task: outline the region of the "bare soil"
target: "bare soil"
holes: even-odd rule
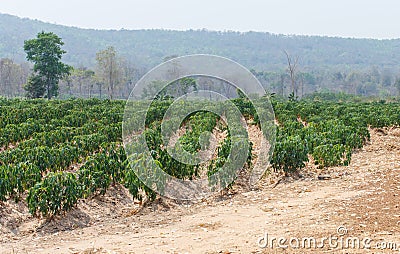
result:
[[[321,171],[311,163],[295,177],[285,177],[275,174],[271,174],[261,181],[256,188],[250,189],[245,186],[237,185],[228,193],[220,194],[198,202],[177,202],[161,198],[150,204],[134,203],[128,192],[119,185],[113,186],[106,195],[80,202],[75,210],[47,221],[31,217],[23,201],[17,204],[12,201],[0,204],[0,253],[310,253],[393,253],[397,251],[376,249],[376,244],[385,242],[397,243],[396,247],[400,249],[400,173],[400,129],[388,128],[378,130],[371,130],[371,141],[362,149],[353,154],[350,166],[329,168]],[[345,244],[336,246],[325,242],[324,246],[308,248],[293,248],[295,241],[286,249],[277,247],[277,240],[272,247],[270,242],[273,237],[291,239],[313,237],[319,241],[323,237],[337,237],[345,240],[351,237],[360,239],[371,238],[370,249],[346,248]],[[268,234],[268,247],[261,246]]]

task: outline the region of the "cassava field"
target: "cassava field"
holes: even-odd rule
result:
[[[131,161],[126,155],[122,141],[122,126],[124,115],[125,101],[98,100],[94,99],[44,100],[0,99],[0,253],[282,253],[326,252],[331,253],[393,253],[400,250],[400,209],[399,205],[400,135],[400,103],[385,101],[326,101],[321,99],[285,100],[271,98],[275,114],[276,140],[270,162],[262,179],[255,186],[249,186],[245,180],[247,174],[257,162],[260,146],[260,121],[251,103],[245,99],[232,99],[246,120],[249,145],[249,157],[232,184],[211,196],[200,200],[178,201],[162,197],[143,184],[134,171],[135,163],[144,163],[139,153]],[[176,138],[190,154],[200,151],[203,145],[214,148],[212,159],[207,165],[185,165],[175,160],[166,153],[160,132],[164,114],[173,101],[167,99],[153,102],[146,118],[146,131],[141,134],[146,140],[154,160],[167,173],[181,179],[207,178],[211,183],[221,180],[210,177],[230,160],[231,149],[240,149],[223,119],[209,112],[196,112],[185,119]],[[200,142],[203,132],[212,132],[217,139]]]

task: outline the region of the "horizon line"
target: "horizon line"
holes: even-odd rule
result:
[[[124,28],[122,27],[118,29],[116,28],[102,28],[86,27],[71,25],[64,24],[60,24],[56,22],[46,21],[40,19],[29,17],[24,17],[13,14],[8,13],[0,12],[0,15],[7,15],[16,18],[24,20],[25,19],[51,25],[85,30],[104,31],[150,31],[148,30],[158,31],[186,32],[194,31],[199,32],[205,31],[205,32],[228,33],[235,33],[244,34],[253,33],[266,34],[287,37],[308,37],[329,38],[340,39],[363,40],[368,40],[387,41],[400,40],[400,37],[394,38],[384,38],[362,37],[356,37],[335,35],[309,34],[293,34],[277,33],[268,31],[246,30],[244,31],[228,29],[222,30],[213,29],[205,28],[188,28],[184,29],[170,28]]]

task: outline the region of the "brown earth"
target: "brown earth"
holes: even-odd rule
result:
[[[400,250],[400,206],[399,202],[400,186],[400,129],[389,128],[379,130],[371,130],[371,141],[362,149],[353,154],[351,165],[347,167],[335,167],[321,171],[310,163],[296,178],[286,178],[273,174],[262,180],[257,188],[251,189],[238,185],[231,191],[223,196],[219,195],[194,203],[157,199],[154,203],[143,205],[133,202],[128,192],[120,186],[113,186],[105,196],[101,196],[91,200],[81,201],[76,209],[65,215],[57,217],[50,221],[39,220],[30,216],[24,202],[17,204],[11,201],[0,205],[0,253],[309,253],[397,253],[393,250],[375,249],[377,243],[395,243]],[[371,249],[347,248],[345,244],[330,245],[327,239],[322,248],[311,246],[295,249],[296,239],[302,242],[308,237],[313,237],[320,246],[323,238],[337,237],[345,242],[349,239],[359,238],[361,247],[366,238],[370,238]],[[276,240],[272,241],[272,237],[283,237],[292,243],[287,249],[279,248]],[[268,234],[268,247],[261,248],[265,242],[258,240]],[[318,180],[318,176],[325,176],[326,180]]]

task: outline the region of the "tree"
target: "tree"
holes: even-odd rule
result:
[[[17,95],[20,95],[20,91],[22,87],[22,84],[26,84],[29,70],[26,65],[16,64],[12,59],[6,58],[2,58],[0,61],[0,94],[5,96],[10,97]]]
[[[35,98],[43,97],[46,92],[46,96],[49,100],[54,96],[58,96],[58,86],[59,80],[70,73],[71,67],[61,62],[62,55],[67,52],[60,48],[64,44],[59,36],[51,32],[47,33],[43,31],[37,34],[37,38],[24,41],[24,49],[27,55],[27,60],[34,63],[33,70],[34,71],[27,84],[24,89],[28,92],[28,96]],[[37,89],[34,91],[30,90],[32,89]]]
[[[87,86],[89,97],[90,99],[92,96],[93,88],[95,80],[94,81],[95,72],[93,70],[87,69],[84,72],[84,74]]]
[[[28,81],[24,88],[27,92],[27,97],[32,99],[35,98],[42,98],[46,90],[45,86],[43,86],[43,82],[44,83],[40,76],[36,75],[31,75],[28,79]]]
[[[121,80],[121,62],[114,47],[110,46],[104,50],[100,51],[96,54],[96,58],[98,71],[98,75],[101,83],[105,84],[108,90],[110,100],[113,99],[115,91]]]
[[[72,88],[73,82],[71,81],[73,81],[70,75],[69,75],[63,79],[65,81],[67,89],[68,89],[68,94],[71,98],[72,94]]]
[[[183,78],[178,80],[172,84],[171,84],[174,96],[179,97],[183,95],[188,94],[190,90],[195,91],[197,91],[197,84],[195,79],[190,77],[185,77]]]
[[[5,58],[0,60],[0,83],[1,93],[5,95],[9,96],[12,84],[12,76],[14,65],[13,61],[11,59]]]
[[[352,94],[357,95],[357,87],[360,86],[361,82],[361,75],[359,72],[355,71],[351,71],[346,77],[347,88],[347,92]]]
[[[121,98],[127,98],[129,95],[134,86],[139,79],[141,75],[140,74],[140,70],[136,68],[135,67],[131,62],[126,60],[122,60],[121,69],[123,72],[122,84],[124,84],[124,87],[120,87],[123,89],[120,89],[120,93]]]
[[[298,60],[299,58],[297,57],[294,59],[290,56],[288,52],[285,50],[284,52],[286,56],[288,64],[288,68],[287,70],[291,80],[291,93],[293,93],[293,95],[297,97],[298,93],[298,88],[296,80],[297,69],[298,65]]]
[[[91,97],[91,94],[93,86],[93,77],[95,73],[91,70],[85,67],[74,68],[72,72],[71,73],[71,77],[74,82],[78,84],[78,94],[81,98],[82,97],[84,96],[84,92],[82,90],[82,86],[86,86],[89,97]]]

